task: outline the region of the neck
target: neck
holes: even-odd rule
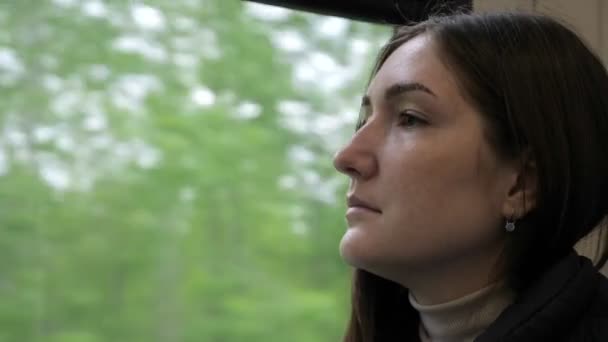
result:
[[[477,291],[495,282],[503,276],[502,272],[496,270],[503,270],[500,264],[500,256],[501,248],[498,251],[491,254],[465,256],[458,258],[452,258],[444,262],[438,262],[426,266],[423,270],[411,272],[409,270],[399,283],[403,286],[409,289],[412,296],[422,305],[434,305],[451,301]]]
[[[455,341],[464,342],[472,341],[488,327],[513,300],[514,294],[503,281],[498,281],[483,288],[460,298],[444,303],[436,305],[422,305],[410,294],[410,303],[420,314],[420,324],[419,335],[422,341],[451,342]]]

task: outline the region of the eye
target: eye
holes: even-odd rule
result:
[[[355,130],[356,131],[357,131],[365,125],[367,121],[367,118],[362,118],[360,119],[359,119],[356,125]]]
[[[426,125],[429,123],[420,117],[417,113],[409,110],[406,111],[404,111],[399,114],[399,125],[408,128],[419,126]]]
[[[359,111],[358,119],[356,125],[355,132],[362,128],[367,122],[368,119],[371,113],[369,113],[370,109],[369,106],[361,106],[360,110]]]

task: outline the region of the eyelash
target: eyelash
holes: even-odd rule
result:
[[[406,110],[398,114],[399,126],[408,127],[413,127],[422,125],[426,125],[429,123],[417,115],[411,114],[415,112],[410,110]],[[364,126],[367,122],[367,118],[363,118],[358,121],[356,125],[355,131],[357,131]],[[411,125],[405,124],[405,119],[414,119],[416,122],[416,124],[409,124]]]
[[[356,125],[355,130],[356,131],[358,131],[360,129],[366,124],[367,120],[366,118],[364,119],[359,119]]]
[[[400,113],[399,114],[399,126],[410,127],[425,125],[429,123],[427,122],[418,116],[413,114],[412,115],[413,111],[407,110]],[[404,119],[414,119],[416,122],[416,124],[411,124],[409,125],[405,123],[407,121]]]

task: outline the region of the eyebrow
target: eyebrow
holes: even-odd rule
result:
[[[388,88],[385,92],[384,97],[387,101],[405,93],[417,91],[421,91],[433,96],[437,98],[437,95],[427,87],[421,83],[415,82],[408,82],[404,83],[398,83],[394,84]],[[364,95],[362,99],[361,106],[370,106],[371,102],[369,95]]]

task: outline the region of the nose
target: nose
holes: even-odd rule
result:
[[[370,129],[369,124],[358,130],[347,144],[334,155],[333,164],[336,170],[348,176],[353,180],[367,179],[372,177],[377,173],[378,167],[378,163],[377,154],[375,150],[377,145],[377,135]]]

